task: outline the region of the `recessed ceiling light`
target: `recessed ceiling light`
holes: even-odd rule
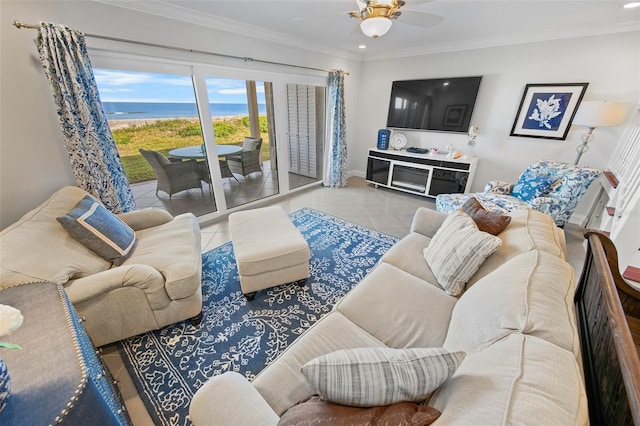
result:
[[[628,9],[639,7],[640,7],[640,2],[630,2],[632,3],[628,3],[624,5],[623,4],[623,8]]]
[[[366,49],[366,45],[359,45],[358,48],[361,49]]]

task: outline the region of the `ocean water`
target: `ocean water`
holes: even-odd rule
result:
[[[136,102],[103,102],[103,106],[108,120],[129,119],[175,118],[194,118],[198,117],[198,111],[195,103],[158,103]],[[213,117],[241,116],[248,115],[248,108],[247,104],[222,103],[210,103],[210,110]],[[265,104],[258,104],[258,110],[260,115],[266,114],[266,108]]]

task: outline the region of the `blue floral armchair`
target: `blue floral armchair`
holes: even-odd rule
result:
[[[561,162],[541,160],[530,165],[521,175],[515,184],[501,181],[489,181],[482,192],[471,194],[439,194],[436,199],[436,207],[438,211],[449,213],[461,206],[471,197],[475,197],[487,210],[505,213],[513,210],[530,208],[535,209],[547,214],[553,218],[557,226],[564,227],[582,196],[593,181],[600,175],[600,171],[592,168],[577,166]]]

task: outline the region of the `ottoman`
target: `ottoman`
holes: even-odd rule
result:
[[[248,300],[253,300],[257,291],[281,284],[297,281],[299,285],[304,285],[309,275],[309,265],[310,251],[306,241],[281,207],[277,206],[273,206],[232,213],[229,217],[229,226],[240,278],[242,292]]]

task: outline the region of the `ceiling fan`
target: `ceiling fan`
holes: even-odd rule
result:
[[[443,18],[439,16],[419,11],[406,9],[400,11],[407,3],[403,0],[356,0],[358,10],[348,12],[349,16],[360,20],[360,29],[368,37],[376,38],[381,36],[388,32],[392,25],[392,20],[396,20],[402,15],[402,22],[407,24],[429,28],[441,22]],[[425,1],[416,0],[413,4],[424,3]]]

